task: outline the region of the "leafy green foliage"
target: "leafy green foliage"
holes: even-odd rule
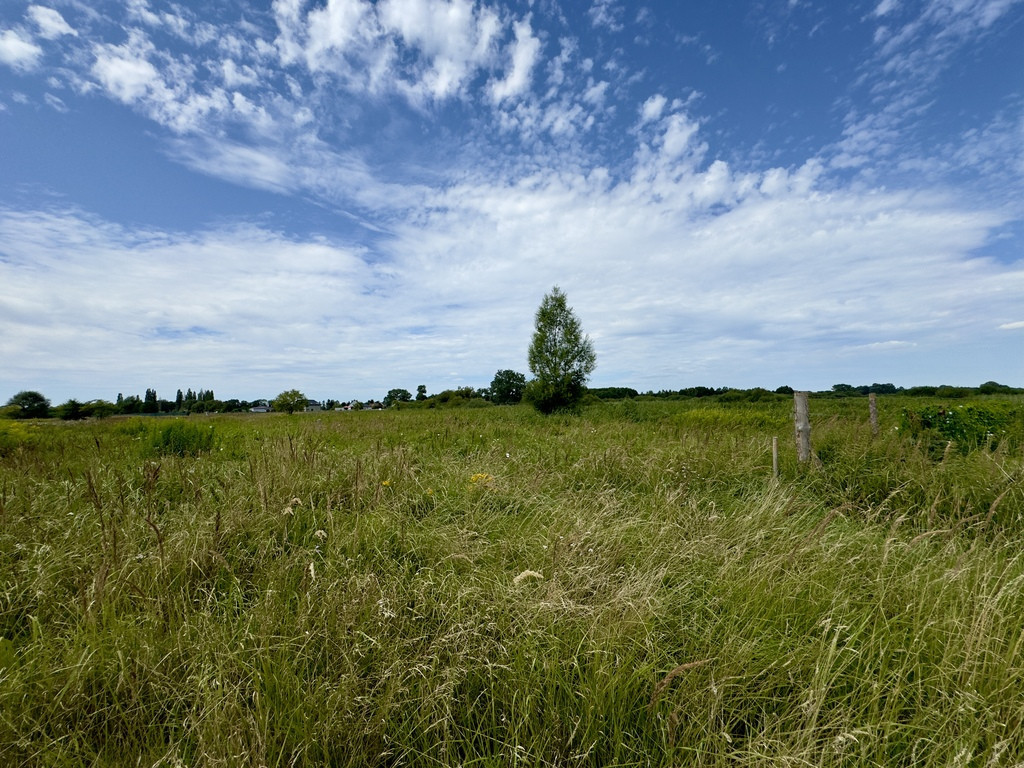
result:
[[[1006,394],[1024,394],[1024,390],[1013,388],[1007,385],[1004,385],[994,381],[988,381],[978,386],[978,392],[985,395]]]
[[[483,408],[488,407],[492,404],[483,397],[481,391],[468,386],[444,390],[422,401],[416,401],[415,406],[429,409],[440,408],[444,409],[455,408]]]
[[[390,407],[399,403],[406,403],[412,401],[413,398],[411,393],[407,390],[402,388],[392,388],[383,399],[383,403],[385,407]]]
[[[308,399],[302,392],[296,389],[293,389],[282,392],[271,402],[271,406],[274,411],[284,412],[290,414],[303,410],[306,406]]]
[[[602,400],[618,400],[638,397],[639,393],[635,389],[626,387],[613,387],[595,388],[589,387],[586,392]]]
[[[556,286],[543,299],[535,317],[535,330],[528,352],[529,367],[535,378],[528,383],[523,397],[542,413],[549,414],[559,411],[576,409],[583,396],[585,385],[596,364],[596,357],[591,340],[582,331],[581,324],[567,303],[565,294]]]
[[[914,439],[921,441],[955,442],[963,451],[986,445],[994,447],[1005,441],[1014,447],[1024,443],[1024,409],[1013,405],[992,403],[979,404],[970,403],[955,406],[939,405],[902,409],[899,428]]]
[[[490,385],[490,400],[497,405],[506,405],[517,404],[522,400],[526,384],[526,379],[525,375],[510,369],[503,369],[496,373]]]
[[[82,411],[87,417],[100,418],[106,418],[118,413],[115,404],[105,400],[98,399],[88,401],[82,405]]]
[[[71,399],[53,409],[55,414],[62,420],[71,421],[84,419],[89,415],[81,403],[74,399]]]
[[[9,399],[7,405],[19,408],[14,417],[23,419],[36,418],[48,418],[50,409],[50,401],[37,391],[21,391]]]

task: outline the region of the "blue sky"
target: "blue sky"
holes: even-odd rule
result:
[[[594,343],[598,362],[591,384],[656,390],[700,386],[827,388],[836,383],[1024,384],[1024,4],[1023,0],[665,1],[276,0],[272,3],[69,0],[36,3],[3,0],[0,17],[0,399],[33,388],[58,401],[191,388],[252,400],[295,387],[316,398],[378,398],[391,388],[487,386],[498,369],[526,370],[535,309],[554,284],[562,287]]]

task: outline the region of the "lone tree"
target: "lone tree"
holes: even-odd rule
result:
[[[37,391],[21,391],[9,399],[7,406],[16,406],[19,410],[15,412],[15,418],[47,418],[50,414],[50,401]]]
[[[290,414],[304,409],[308,402],[306,396],[298,390],[295,389],[282,392],[272,401],[271,406],[274,411],[282,411]]]
[[[490,386],[490,398],[495,404],[502,405],[519,403],[522,399],[526,384],[526,378],[524,374],[508,369],[497,372]]]
[[[526,385],[524,398],[545,415],[562,410],[574,410],[584,394],[585,384],[596,363],[596,356],[590,338],[583,333],[580,323],[567,303],[565,294],[556,286],[543,299],[535,317],[536,328],[528,353],[529,367],[535,378]]]
[[[401,388],[393,388],[388,392],[383,401],[384,407],[390,407],[399,403],[408,402],[412,400],[412,395],[408,390]]]

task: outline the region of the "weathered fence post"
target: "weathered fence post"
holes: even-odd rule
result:
[[[778,437],[773,435],[772,442],[772,471],[774,480],[779,478],[779,465],[778,442]]]
[[[873,436],[877,437],[879,433],[876,393],[869,393],[869,405],[870,423]]]
[[[794,392],[794,403],[795,435],[799,462],[803,463],[811,460],[811,445],[808,400],[809,392]]]

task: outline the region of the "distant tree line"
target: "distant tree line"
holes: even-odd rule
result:
[[[90,418],[100,418],[118,415],[216,413],[244,412],[265,401],[248,401],[236,399],[218,400],[212,390],[200,389],[197,393],[190,389],[183,393],[179,388],[174,400],[160,399],[155,389],[147,388],[143,397],[118,393],[114,401],[100,399],[81,401],[72,398],[59,405],[52,405],[49,399],[35,391],[22,391],[13,396],[0,411],[0,415],[12,418],[58,418],[66,420],[76,420]]]
[[[993,381],[988,381],[976,387],[962,387],[947,385],[931,386],[897,387],[892,384],[878,384],[855,386],[844,384],[833,385],[831,391],[817,394],[830,395],[838,397],[865,396],[872,393],[879,394],[902,394],[910,396],[950,398],[961,398],[974,395],[1019,394],[1024,394],[1024,388],[1016,388]]]
[[[38,391],[22,391],[11,397],[0,411],[0,417],[20,419],[47,418],[75,420],[123,415],[175,415],[247,412],[258,406],[271,406],[274,411],[292,412],[304,410],[312,402],[297,390],[288,390],[272,400],[216,399],[213,390],[178,390],[174,400],[160,399],[154,389],[146,389],[144,396],[118,394],[114,401],[101,400],[80,401],[72,399],[55,406]],[[489,387],[481,388],[463,386],[428,395],[426,385],[419,385],[415,396],[405,388],[393,388],[381,399],[343,401],[330,399],[315,404],[323,410],[348,409],[484,407],[495,405],[514,405],[525,400],[528,382],[525,375],[510,369],[497,371]],[[718,402],[753,402],[789,397],[794,389],[786,385],[770,390],[758,387],[748,389],[696,386],[681,389],[640,392],[630,387],[583,388],[581,402],[632,399],[654,399],[677,400],[714,397]],[[863,385],[835,384],[828,390],[813,392],[814,396],[832,398],[865,397],[871,394],[955,399],[979,395],[1022,395],[1024,390],[988,380],[977,387],[959,387],[950,385],[902,387],[889,383]]]

